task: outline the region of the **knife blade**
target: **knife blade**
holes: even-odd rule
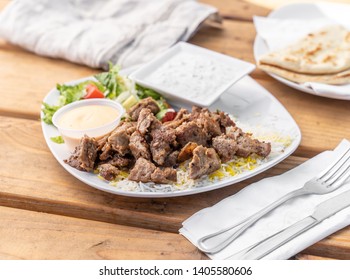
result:
[[[274,234],[235,254],[229,257],[228,259],[260,259],[301,234],[311,228],[340,211],[350,206],[350,190],[349,190],[327,200],[317,205],[313,213],[309,216]]]

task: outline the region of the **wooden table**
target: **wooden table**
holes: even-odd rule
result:
[[[249,184],[262,178],[282,173],[298,165],[313,156],[327,149],[333,149],[343,137],[350,139],[350,102],[317,97],[294,90],[274,80],[258,69],[251,76],[273,94],[288,110],[301,128],[303,138],[300,146],[293,155],[275,167],[249,180],[211,192],[176,198],[153,199],[130,198],[102,192],[88,186],[68,174],[55,159],[45,143],[39,118],[40,108],[42,100],[49,90],[56,84],[94,74],[101,71],[60,60],[40,57],[0,40],[0,91],[1,95],[0,112],[0,259],[206,259],[205,255],[178,233],[182,221],[201,209],[214,204],[226,197],[235,193]],[[252,22],[252,15],[267,15],[269,10],[247,2],[236,0],[219,1],[202,0],[218,7],[224,19],[223,27],[219,29],[214,27],[207,26],[200,30],[192,39],[192,43],[229,55],[254,62],[252,49],[255,32]],[[347,227],[305,250],[296,256],[297,259],[350,259],[350,227]],[[0,0],[0,8],[5,6],[9,0]]]

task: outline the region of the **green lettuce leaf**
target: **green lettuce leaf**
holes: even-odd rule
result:
[[[151,97],[156,100],[159,100],[162,96],[158,93],[151,89],[143,87],[137,84],[136,83],[136,88],[138,97],[141,99],[148,98],[146,97]]]
[[[44,115],[42,119],[45,123],[50,124],[52,124],[52,117],[53,115],[61,106],[50,105],[44,102],[43,105],[42,111]]]
[[[53,137],[49,138],[52,139],[50,140],[58,144],[63,144],[64,142],[63,138],[61,137],[63,136],[56,136],[58,137]]]
[[[98,74],[97,73],[94,77],[104,86],[105,90],[105,97],[110,99],[114,99],[121,93],[126,90],[126,86],[123,79],[119,74],[120,69],[119,65],[114,65],[114,67],[112,63],[109,63],[109,71]]]

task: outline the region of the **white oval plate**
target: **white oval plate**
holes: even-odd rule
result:
[[[282,19],[297,19],[306,20],[319,19],[326,16],[317,8],[317,6],[311,3],[299,3],[295,4],[291,4],[283,6],[271,12],[267,17],[271,18]],[[315,95],[320,96],[336,99],[345,100],[349,100],[350,96],[333,93],[317,93],[311,88],[304,85],[293,82],[274,74],[266,72],[269,75],[275,79],[288,86],[301,91]],[[269,48],[265,42],[261,37],[257,35],[254,42],[254,57],[257,62],[259,57],[264,54],[269,52]]]
[[[70,153],[64,144],[55,144],[50,138],[59,135],[58,130],[52,125],[48,125],[42,121],[42,129],[47,144],[52,153],[59,163],[72,175],[81,181],[97,189],[115,194],[134,197],[147,197],[151,198],[160,197],[171,197],[189,195],[213,190],[237,183],[254,176],[272,167],[287,157],[296,150],[301,140],[301,132],[294,120],[285,108],[266,90],[250,77],[246,76],[221,95],[219,99],[210,107],[213,110],[219,109],[233,115],[237,120],[240,127],[244,128],[249,128],[251,132],[259,134],[262,132],[275,137],[276,135],[289,138],[291,144],[282,152],[276,153],[268,157],[266,161],[251,171],[246,171],[238,175],[224,179],[220,181],[210,183],[204,186],[181,191],[167,192],[145,192],[127,191],[119,189],[111,185],[94,174],[80,171],[64,163],[63,160],[69,157]],[[56,89],[52,89],[46,96],[43,101],[49,104],[57,104],[59,93]],[[66,84],[73,84],[90,78],[83,78]],[[122,74],[129,73],[125,69]],[[187,107],[192,106],[187,103]]]

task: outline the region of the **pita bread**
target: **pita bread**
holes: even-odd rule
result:
[[[306,74],[331,74],[336,73],[350,69],[350,31],[339,25],[331,25],[333,26],[328,26],[316,32],[311,33],[296,43],[282,50],[272,52],[262,56],[259,59],[260,64],[273,66],[299,73]]]
[[[350,69],[338,73],[332,74],[322,74],[316,75],[304,74],[298,73],[281,68],[271,65],[259,64],[257,67],[267,72],[275,74],[291,81],[299,83],[312,82],[316,82],[335,85],[338,85],[350,83]]]

